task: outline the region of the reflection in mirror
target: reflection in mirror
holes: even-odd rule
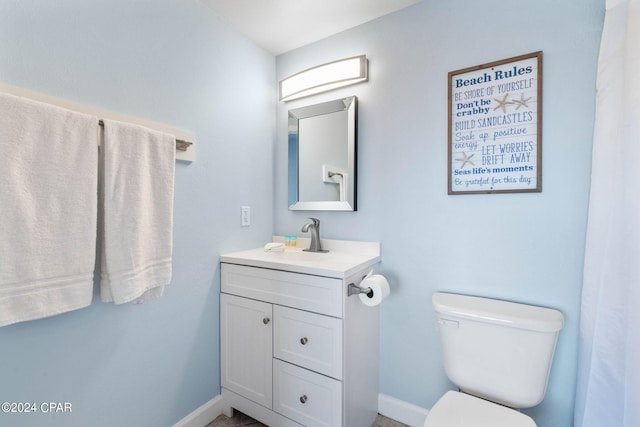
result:
[[[289,210],[311,210],[356,211],[356,178],[357,100],[355,96],[345,98],[291,110],[289,112],[288,152],[289,190]]]

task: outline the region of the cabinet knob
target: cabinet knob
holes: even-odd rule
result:
[[[300,340],[300,342],[302,345],[306,345],[307,341],[308,343],[308,338],[306,337],[302,337]]]
[[[305,395],[304,395],[299,398],[301,399],[299,399],[302,404],[305,404],[307,400],[307,396]]]
[[[263,317],[263,322],[266,326],[270,321],[270,318],[266,317],[264,319]]]

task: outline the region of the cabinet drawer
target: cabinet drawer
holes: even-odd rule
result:
[[[342,386],[341,382],[287,363],[274,358],[273,362],[274,384],[274,394],[273,407],[275,411],[287,417],[308,427],[333,427],[342,425]]]
[[[307,275],[289,272],[222,263],[221,268],[221,288],[222,292],[246,297],[337,317],[342,317],[342,280],[339,279]]]
[[[273,310],[274,322],[274,341],[273,348],[275,357],[291,363],[341,380],[342,376],[342,320],[336,318],[275,305]]]

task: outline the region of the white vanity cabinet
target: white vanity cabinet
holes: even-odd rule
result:
[[[378,388],[378,308],[365,306],[357,295],[347,296],[348,283],[359,284],[362,279],[379,261],[379,246],[375,243],[377,250],[355,256],[335,250],[325,254],[312,254],[295,251],[287,253],[265,253],[262,249],[221,256],[221,372],[222,394],[228,415],[235,408],[272,427],[289,426],[370,427],[377,414]],[[332,247],[323,240],[323,246]]]

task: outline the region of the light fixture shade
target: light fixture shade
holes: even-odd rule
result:
[[[279,85],[281,101],[287,101],[323,92],[337,88],[368,80],[368,65],[366,55],[360,55],[335,61],[321,65],[299,72],[280,81]]]

